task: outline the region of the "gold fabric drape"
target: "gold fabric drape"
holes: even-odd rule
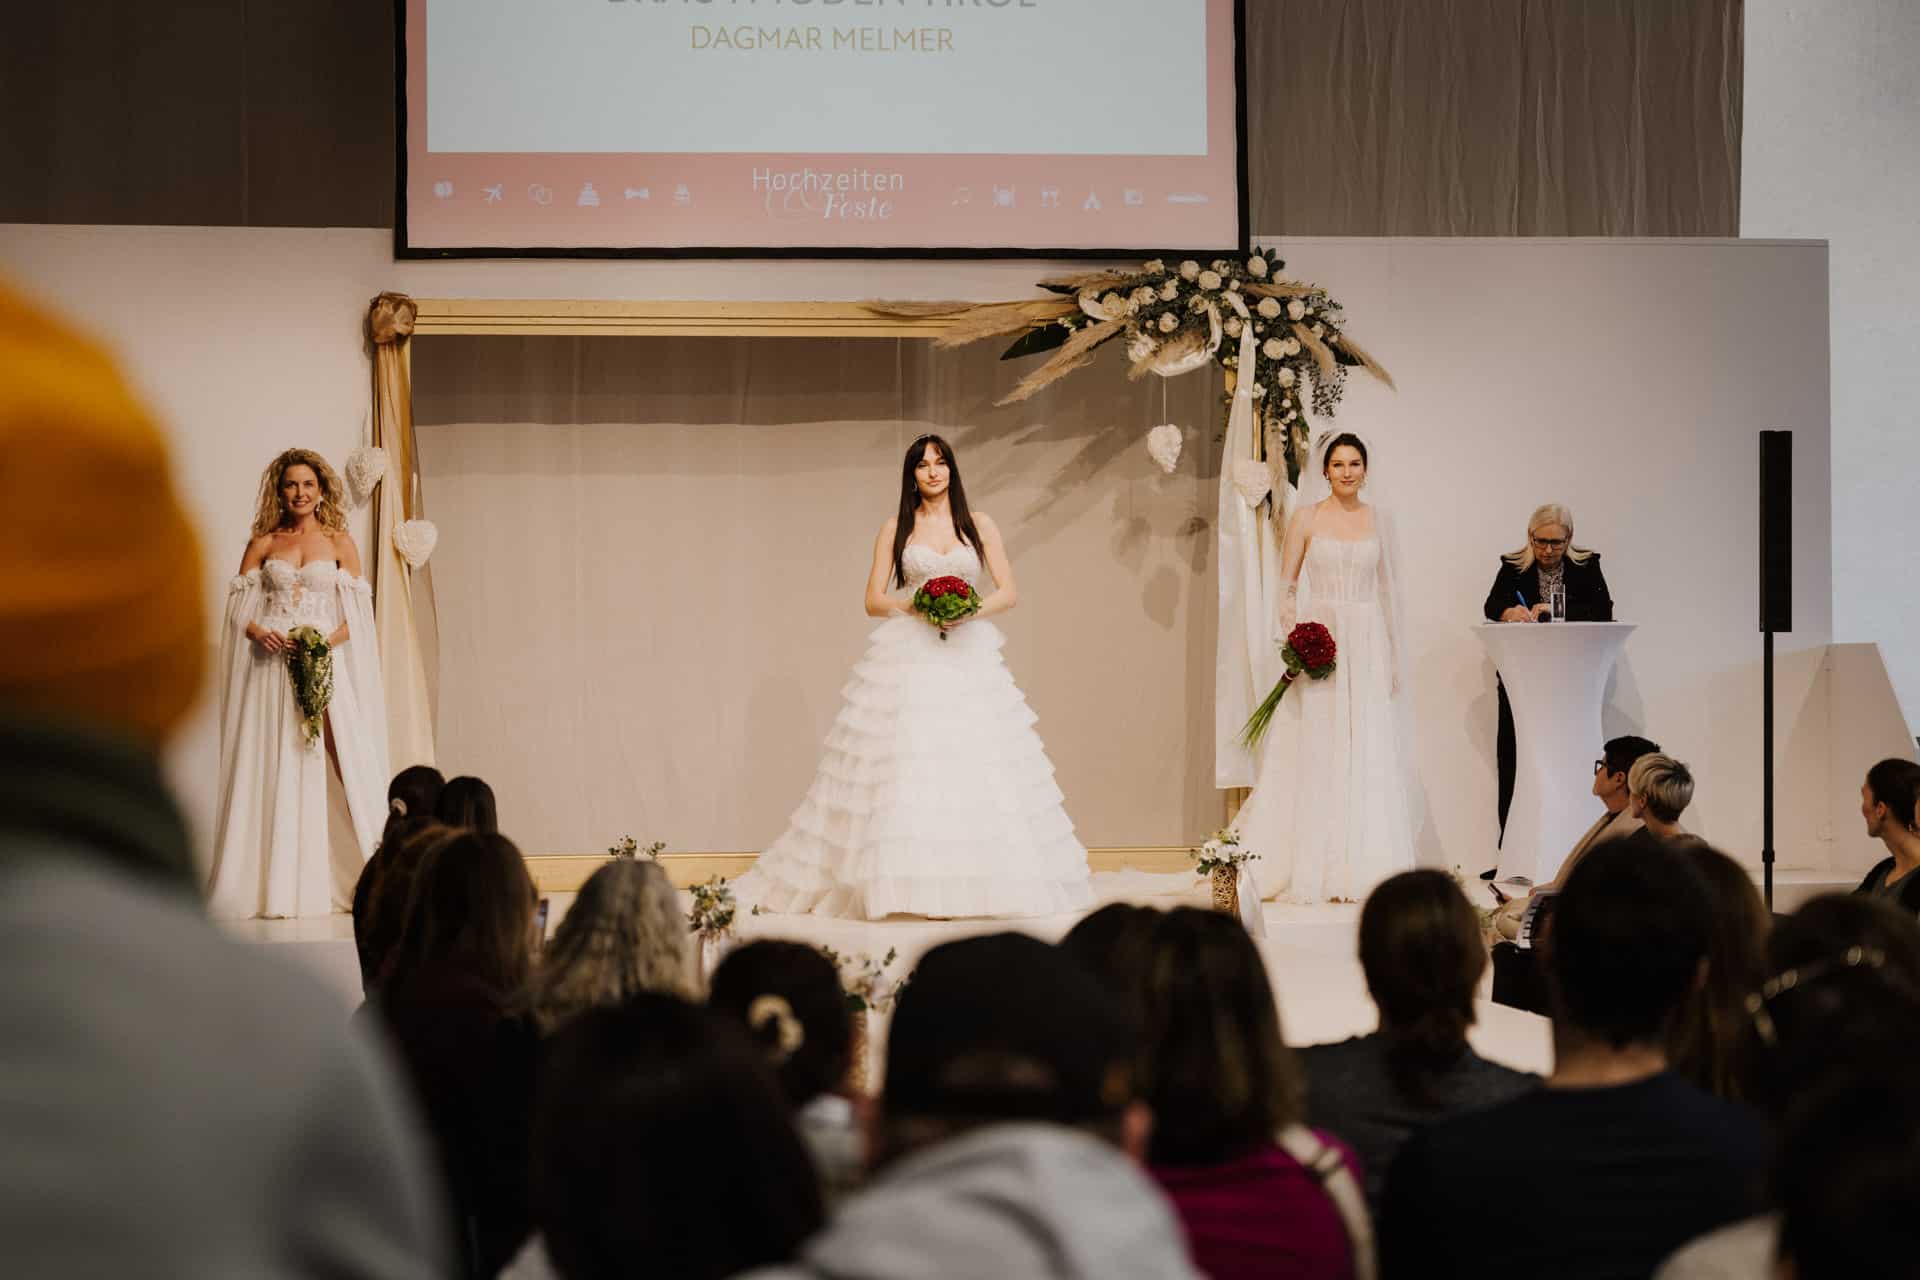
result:
[[[401,293],[381,293],[370,306],[367,329],[373,346],[372,443],[388,453],[388,473],[374,494],[372,575],[375,594],[375,617],[386,687],[391,765],[396,772],[412,765],[435,763],[434,735],[424,650],[416,612],[413,571],[395,547],[394,530],[418,513],[416,458],[413,435],[410,345],[417,310],[412,300]]]

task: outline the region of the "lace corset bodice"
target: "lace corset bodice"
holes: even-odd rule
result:
[[[919,544],[909,544],[902,552],[902,567],[905,573],[905,589],[910,595],[929,579],[941,576],[958,576],[976,588],[981,570],[981,561],[976,551],[969,545],[963,543],[949,552],[939,553]]]
[[[1343,540],[1327,537],[1314,538],[1309,544],[1305,559],[1305,571],[1313,601],[1327,604],[1377,604],[1379,600],[1381,548],[1377,536],[1356,540]]]
[[[341,571],[333,561],[316,561],[297,567],[284,560],[266,559],[259,569],[263,598],[257,622],[261,625],[281,631],[306,624],[328,633],[339,625],[340,613],[336,589]]]

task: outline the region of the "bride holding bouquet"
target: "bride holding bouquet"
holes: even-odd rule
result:
[[[893,914],[945,917],[1050,915],[1080,910],[1092,903],[1085,850],[1075,837],[1029,707],[1000,656],[1005,637],[989,619],[1014,607],[1019,595],[1000,535],[990,518],[970,512],[953,449],[937,435],[915,439],[903,461],[898,513],[878,530],[865,597],[866,613],[882,620],[851,677],[814,780],[783,833],[735,884],[738,900],[769,911],[877,919]],[[985,569],[996,589],[983,597],[976,589]]]
[[[1360,498],[1370,466],[1367,447],[1357,435],[1343,432],[1319,442],[1285,535],[1281,575],[1288,584],[1278,633],[1295,649],[1303,642],[1326,653],[1301,653],[1287,663],[1312,679],[1295,679],[1274,710],[1259,745],[1255,787],[1233,825],[1240,847],[1260,857],[1248,867],[1265,898],[1281,895],[1294,902],[1361,901],[1382,879],[1413,866],[1417,803],[1399,671],[1405,633],[1397,614],[1397,567],[1384,515]]]

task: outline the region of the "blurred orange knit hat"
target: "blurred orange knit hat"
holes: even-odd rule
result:
[[[178,725],[198,694],[207,657],[200,547],[175,489],[163,436],[101,350],[0,284],[0,712],[73,719],[124,732],[156,744]]]

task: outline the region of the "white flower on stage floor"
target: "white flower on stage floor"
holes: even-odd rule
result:
[[[1233,461],[1231,473],[1234,488],[1249,508],[1257,506],[1266,497],[1272,486],[1272,478],[1266,463],[1257,459],[1238,458]]]
[[[381,448],[374,446],[362,446],[349,453],[344,469],[344,477],[347,483],[352,507],[357,508],[366,504],[385,475],[388,463],[386,452]]]
[[[1183,429],[1174,423],[1163,423],[1151,429],[1147,436],[1147,449],[1154,462],[1167,474],[1172,474],[1177,467],[1183,444]]]
[[[437,545],[438,531],[433,523],[424,519],[415,519],[404,522],[395,529],[392,540],[395,551],[407,562],[410,568],[419,568],[428,560]]]

